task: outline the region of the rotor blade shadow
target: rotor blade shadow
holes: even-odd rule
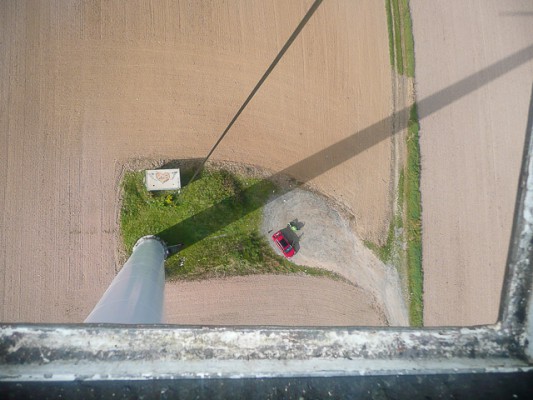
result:
[[[274,174],[269,178],[245,189],[246,194],[252,195],[266,189],[267,181],[286,176],[298,177],[300,181],[296,187],[306,183],[384,140],[403,130],[406,126],[396,126],[392,131],[385,127],[395,126],[391,123],[394,116],[389,116],[314,154]],[[418,102],[419,116],[422,119],[451,104],[461,98],[525,63],[533,58],[533,44],[465,78]],[[197,242],[257,209],[246,205],[236,214],[224,218],[224,210],[230,204],[236,202],[235,198],[229,198],[157,234],[161,238],[171,245],[173,238],[178,237],[187,247]],[[180,237],[190,231],[192,226],[195,230],[194,238]],[[405,108],[398,113],[408,113],[411,108]]]

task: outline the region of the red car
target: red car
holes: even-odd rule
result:
[[[295,250],[291,243],[286,239],[281,231],[278,231],[271,237],[280,249],[285,257],[289,258],[293,256],[295,254]]]

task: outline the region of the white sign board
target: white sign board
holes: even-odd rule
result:
[[[180,173],[180,169],[161,169],[159,170],[146,170],[144,182],[147,190],[150,191],[177,190],[181,188]]]

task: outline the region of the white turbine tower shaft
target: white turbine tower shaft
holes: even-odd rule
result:
[[[168,249],[165,243],[155,236],[145,236],[138,240],[134,247],[131,255],[124,266],[114,279],[100,300],[86,319],[84,323],[113,323],[138,324],[163,323],[163,305],[165,276],[164,269],[164,262],[168,254]]]

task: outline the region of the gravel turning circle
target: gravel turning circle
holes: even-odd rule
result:
[[[265,206],[263,222],[261,230],[276,251],[280,253],[269,237],[276,231],[282,229],[294,240],[297,253],[292,259],[296,264],[322,268],[338,273],[356,286],[366,291],[373,300],[373,307],[383,310],[388,324],[397,326],[408,325],[408,313],[402,295],[399,276],[395,268],[384,264],[366,247],[356,234],[349,217],[324,196],[301,189],[294,189],[272,200]],[[287,226],[288,222],[296,219],[302,226],[300,230],[293,233]]]

